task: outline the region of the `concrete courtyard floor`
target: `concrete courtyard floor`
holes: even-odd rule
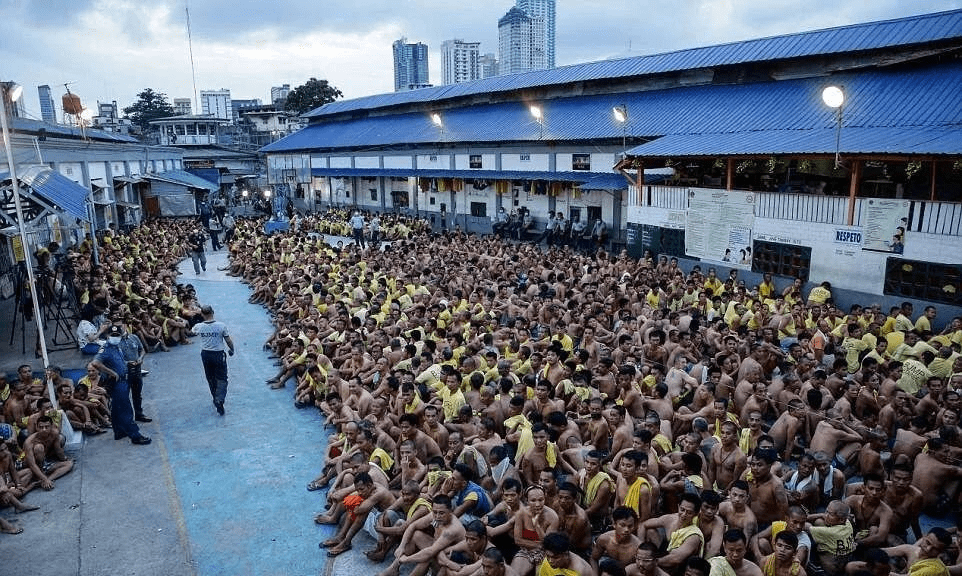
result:
[[[71,454],[78,464],[71,473],[55,482],[54,491],[34,490],[24,500],[41,508],[37,511],[17,515],[8,507],[0,515],[24,529],[22,535],[0,535],[0,575],[80,576],[238,576],[344,574],[373,573],[383,567],[372,564],[361,552],[374,544],[366,534],[356,536],[354,549],[332,560],[317,544],[333,534],[333,527],[315,525],[311,518],[322,509],[327,491],[309,492],[304,487],[322,467],[327,434],[316,409],[296,410],[292,403],[292,386],[274,391],[264,384],[277,370],[261,346],[273,330],[265,309],[248,303],[248,286],[216,269],[226,264],[226,252],[208,253],[207,272],[195,276],[189,260],[182,263],[178,282],[194,284],[201,302],[214,306],[216,317],[227,324],[237,348],[229,363],[230,381],[224,417],[215,414],[200,362],[199,343],[171,348],[170,353],[149,353],[144,364],[151,374],[145,379],[145,412],[155,421],[140,425],[143,433],[153,438],[153,444],[142,447],[114,440],[111,433],[85,438]],[[23,362],[42,370],[33,353],[34,324],[26,324],[27,354],[22,352],[18,325],[10,345],[11,324],[0,324],[0,368],[10,374]],[[71,349],[51,352],[49,361],[66,369],[82,368],[86,359]],[[0,319],[9,320],[13,304],[6,300],[7,316],[0,307]]]

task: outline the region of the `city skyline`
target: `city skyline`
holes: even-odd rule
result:
[[[50,85],[54,102],[59,102],[65,83],[93,110],[98,102],[117,101],[121,110],[134,102],[138,93],[148,87],[167,95],[168,99],[191,98],[194,110],[200,109],[199,91],[224,87],[240,98],[270,100],[270,88],[287,83],[296,88],[312,77],[324,78],[350,98],[393,91],[392,42],[403,36],[428,45],[431,84],[441,85],[441,42],[454,38],[481,43],[482,55],[498,51],[497,22],[517,1],[458,6],[434,0],[410,0],[399,5],[378,0],[358,0],[347,6],[325,6],[321,16],[315,3],[287,0],[268,7],[250,1],[194,0],[189,2],[196,86],[192,81],[183,1],[163,0],[146,5],[128,0],[53,1],[5,3],[0,14],[10,25],[0,44],[0,80],[23,84],[26,116],[40,119],[38,85]],[[635,56],[857,23],[962,8],[962,0],[935,0],[921,4],[891,0],[845,5],[819,0],[807,3],[779,0],[761,5],[745,0],[716,3],[696,0],[633,2],[622,0],[601,0],[591,3],[558,3],[556,18],[556,66],[561,66],[616,57]]]

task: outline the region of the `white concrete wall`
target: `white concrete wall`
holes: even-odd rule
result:
[[[380,156],[356,156],[354,159],[354,164],[355,168],[380,168]]]
[[[347,156],[337,156],[333,157],[330,157],[330,168],[351,168],[352,157]]]
[[[510,153],[503,153],[501,156],[501,169],[508,171],[548,171],[550,163],[549,154],[532,154]],[[521,157],[526,155],[530,159],[522,161]]]
[[[329,161],[328,157],[311,157],[310,164],[311,168],[328,168],[328,161]]]
[[[438,154],[436,155],[418,155],[416,158],[416,168],[421,169],[441,169],[446,170],[451,168],[451,160],[449,155],[443,154]]]
[[[815,223],[796,220],[765,218],[754,218],[753,239],[811,248],[811,267],[809,278],[812,282],[830,281],[834,287],[875,294],[883,294],[886,261],[893,253],[862,250],[858,243],[836,242],[836,231],[862,231],[861,227],[851,227],[840,224]],[[906,232],[904,258],[921,261],[957,264],[962,250],[962,236],[926,234],[915,232]],[[649,224],[669,228],[684,228],[684,211],[650,207],[631,206],[626,209],[628,222]]]
[[[64,176],[84,186],[82,168],[82,163],[78,162],[63,162],[58,165],[59,172]]]
[[[383,158],[384,168],[397,169],[413,169],[413,158],[409,155],[404,156],[384,156]]]

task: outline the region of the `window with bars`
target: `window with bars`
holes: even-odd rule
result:
[[[796,278],[800,278],[804,281],[808,281],[811,267],[811,248],[774,242],[755,240],[753,244],[752,271],[759,273],[768,273]]]
[[[962,304],[962,265],[933,263],[891,257],[887,259],[883,294],[957,305]]]

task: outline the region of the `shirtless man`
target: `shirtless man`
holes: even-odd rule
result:
[[[414,576],[425,576],[436,556],[465,539],[465,530],[462,524],[453,513],[451,499],[441,493],[433,498],[432,507],[432,514],[424,516],[408,525],[395,554],[395,561],[378,575],[381,576],[398,576],[400,564],[416,564],[411,573]]]
[[[944,528],[935,527],[915,544],[908,544],[882,549],[891,557],[904,558],[909,574],[916,574],[920,576],[931,575],[944,575],[949,573],[946,567],[939,557],[952,545],[952,537]]]
[[[399,498],[372,523],[377,533],[377,544],[374,549],[365,551],[365,556],[370,560],[377,563],[382,562],[386,556],[400,539],[407,527],[415,521],[431,513],[431,505],[429,501],[421,496],[419,484],[412,479],[403,484]]]
[[[722,546],[722,540],[726,527],[724,521],[718,515],[718,511],[723,498],[713,490],[702,490],[701,495],[702,503],[697,520],[697,525],[704,535],[705,545],[702,556],[710,558],[720,553]]]
[[[608,557],[614,559],[620,566],[625,567],[632,563],[635,558],[635,551],[642,541],[635,535],[636,525],[636,516],[633,510],[624,506],[619,506],[614,509],[611,516],[614,528],[602,534],[595,541],[591,555],[591,563],[597,572],[598,564],[602,557]]]
[[[738,425],[726,419],[720,426],[720,442],[712,447],[709,460],[708,477],[715,489],[726,494],[732,482],[740,477],[742,473],[747,467],[747,457],[740,449],[738,445]]]
[[[630,450],[616,456],[613,462],[617,461],[617,470],[611,468],[611,473],[614,477],[616,485],[615,496],[615,502],[634,511],[638,522],[643,522],[651,516],[652,510],[652,504],[655,500],[652,487],[654,480],[647,475],[648,454],[637,450]]]
[[[327,555],[332,558],[352,548],[352,539],[360,529],[364,527],[368,519],[369,515],[373,514],[372,521],[372,528],[378,525],[380,514],[394,504],[395,498],[386,487],[375,483],[368,472],[358,472],[354,477],[354,493],[344,499],[346,509],[341,518],[341,522],[338,532],[332,537],[322,542],[319,547],[328,548]]]
[[[819,421],[812,435],[810,450],[814,452],[823,452],[832,457],[837,457],[840,461],[847,462],[859,449],[863,441],[862,436],[842,421],[833,408],[827,412],[827,418]]]
[[[923,498],[923,510],[929,513],[940,514],[949,508],[953,507],[962,475],[962,468],[952,463],[949,448],[941,439],[933,438],[928,440],[928,452],[921,453],[916,457],[912,484],[922,492]]]
[[[625,570],[626,576],[668,576],[668,573],[663,570],[658,566],[656,556],[657,548],[651,543],[647,542],[639,545],[635,554],[634,563],[627,566]]]
[[[923,505],[923,496],[921,491],[916,487],[912,485],[913,470],[911,466],[897,464],[893,467],[891,480],[888,484],[883,500],[892,510],[892,520],[889,538],[890,545],[899,545],[904,543],[907,538],[907,533],[910,526],[917,542],[922,538],[922,532],[919,520]]]
[[[737,528],[743,530],[750,543],[757,532],[757,521],[754,514],[748,505],[750,489],[748,483],[740,479],[732,482],[728,495],[728,499],[719,506],[718,514],[729,528]]]
[[[556,511],[559,517],[558,531],[568,535],[573,549],[579,552],[587,552],[591,545],[591,529],[588,516],[584,509],[578,504],[580,492],[577,486],[569,482],[563,482],[558,486],[557,506]]]
[[[724,534],[723,543],[724,555],[714,557],[709,560],[711,567],[710,576],[764,576],[759,566],[744,558],[747,551],[747,540],[743,532],[737,529],[730,529]]]
[[[60,430],[54,426],[51,417],[44,415],[37,418],[36,431],[26,438],[23,447],[26,463],[32,474],[31,479],[38,482],[41,488],[48,490],[54,489],[53,481],[63,476],[71,471],[74,464],[73,460],[67,458],[64,452]]]
[[[677,513],[664,515],[651,518],[642,524],[642,531],[643,541],[649,541],[655,538],[661,538],[659,529],[663,530],[668,541],[667,548],[668,554],[658,559],[658,565],[667,571],[673,570],[690,556],[694,555],[701,556],[704,545],[704,535],[694,522],[701,507],[701,500],[699,496],[686,492],[681,495]]]
[[[772,465],[776,459],[775,450],[759,449],[752,456],[748,462],[752,476],[750,484],[751,508],[760,526],[766,526],[774,521],[785,517],[788,509],[788,501],[787,494],[781,480],[771,473]]]
[[[804,433],[804,403],[800,400],[791,400],[788,404],[786,411],[781,414],[769,430],[769,434],[774,439],[776,447],[783,456],[783,461],[787,462],[791,460],[792,453],[796,446],[796,438],[800,431]]]
[[[844,502],[854,511],[856,532],[855,539],[857,544],[868,547],[875,547],[883,545],[887,542],[892,519],[892,510],[882,499],[885,493],[885,483],[883,477],[873,474],[865,474],[863,488],[863,494],[848,497]]]
[[[593,449],[584,458],[584,467],[581,472],[580,479],[580,488],[583,494],[583,503],[593,529],[602,525],[608,513],[610,497],[613,487],[612,479],[607,473],[601,470],[601,464],[604,458],[604,453]]]
[[[775,535],[774,552],[768,556],[759,559],[759,564],[764,576],[803,576],[807,574],[796,556],[798,545],[798,538],[794,533],[784,530]]]
[[[572,552],[570,539],[565,533],[553,532],[545,536],[543,540],[544,560],[537,569],[538,576],[554,575],[561,576],[574,576],[592,574],[593,570],[591,565],[581,557]]]

